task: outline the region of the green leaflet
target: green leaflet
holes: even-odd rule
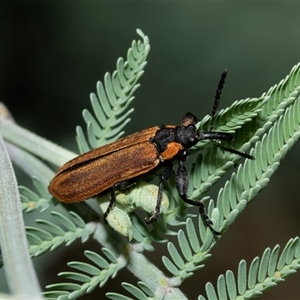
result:
[[[146,59],[150,50],[149,39],[139,30],[136,32],[142,37],[142,41],[140,40],[132,42],[132,47],[128,50],[126,62],[120,57],[117,62],[117,70],[111,75],[108,73],[105,74],[103,83],[99,81],[97,84],[97,94],[92,93],[90,97],[94,115],[86,109],[83,112],[83,117],[87,125],[87,139],[85,136],[81,127],[76,127],[77,134],[76,138],[80,152],[83,153],[100,146],[116,140],[123,134],[122,130],[130,120],[129,115],[133,112],[133,108],[129,109],[129,106],[134,98],[133,94],[139,86],[138,81],[144,72],[143,70],[147,64]]]
[[[79,282],[75,284],[71,282],[48,285],[47,287],[48,291],[44,293],[44,296],[49,299],[54,297],[57,298],[67,294],[68,299],[75,299],[87,293],[91,293],[95,288],[100,287],[105,284],[108,279],[115,276],[118,271],[124,267],[124,264],[120,263],[112,252],[105,248],[101,248],[106,258],[94,252],[90,251],[85,251],[85,255],[93,264],[89,263],[77,262],[73,262],[67,263],[70,267],[79,271],[80,272],[63,272],[58,275],[62,277],[71,280]]]
[[[54,223],[47,220],[41,219],[37,219],[36,221],[39,225],[39,227],[31,227],[27,226],[26,229],[27,238],[30,245],[30,254],[33,256],[38,256],[42,254],[47,251],[52,251],[64,244],[69,245],[77,239],[81,238],[82,243],[86,242],[91,234],[93,234],[94,230],[93,226],[90,224],[86,224],[75,212],[70,212],[71,218],[63,215],[57,212],[51,212],[57,222],[61,224],[60,226]],[[62,228],[66,228],[65,230]]]
[[[245,260],[242,260],[239,264],[236,279],[232,271],[227,271],[225,275],[220,275],[217,281],[217,288],[214,288],[211,283],[206,283],[206,297],[202,296],[197,299],[206,300],[241,299],[239,300],[255,298],[267,290],[273,287],[300,268],[300,242],[298,237],[289,240],[278,259],[279,246],[277,244],[273,249],[267,248],[261,257],[262,258],[257,257],[251,262],[248,268]]]
[[[51,206],[52,202],[52,197],[48,191],[46,187],[38,178],[34,177],[32,179],[34,187],[35,187],[38,193],[36,193],[26,187],[22,186],[19,186],[19,188],[23,211],[28,212],[34,211],[35,210],[40,209],[40,213],[46,210]]]
[[[123,288],[127,290],[129,292],[135,297],[134,299],[146,300],[150,299],[154,299],[155,295],[151,290],[149,286],[148,286],[144,283],[140,281],[138,284],[139,287],[137,287],[126,282],[122,283]],[[124,300],[133,299],[117,293],[107,293],[106,296],[110,299],[120,300]]]

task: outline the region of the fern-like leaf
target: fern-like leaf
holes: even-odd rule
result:
[[[203,262],[210,256],[208,253],[213,242],[214,236],[204,223],[200,216],[198,216],[198,233],[197,235],[196,230],[191,218],[186,219],[186,229],[187,235],[183,230],[179,230],[177,236],[178,244],[180,249],[177,249],[174,243],[170,242],[166,245],[170,256],[170,258],[163,256],[163,262],[165,266],[169,271],[171,273],[181,281],[193,275],[195,271],[203,267]],[[216,210],[213,215],[215,217]]]
[[[23,186],[19,186],[19,188],[23,211],[28,212],[34,211],[38,209],[42,212],[48,209],[53,202],[52,201],[52,197],[48,191],[47,187],[38,179],[38,178],[34,177],[32,179],[34,187],[36,188],[37,192],[37,193],[34,192],[28,188]]]
[[[92,261],[93,264],[80,262],[71,262],[67,265],[80,272],[62,272],[58,274],[60,277],[79,282],[75,283],[70,282],[48,285],[47,288],[51,289],[43,294],[48,299],[53,297],[61,299],[61,297],[67,296],[67,299],[75,299],[85,294],[90,293],[97,287],[102,287],[109,278],[115,277],[118,271],[124,267],[125,262],[117,258],[111,251],[106,248],[102,248],[102,252],[106,258],[92,251],[85,251],[84,253],[87,258]]]
[[[152,291],[149,286],[142,282],[138,282],[138,287],[125,282],[123,283],[122,284],[123,288],[125,289],[134,296],[133,300],[134,299],[145,300],[154,299],[155,295]],[[110,292],[111,293],[106,293],[106,295],[109,299],[118,300],[125,300],[133,299],[123,295],[122,295],[118,293],[114,293]]]
[[[138,81],[143,74],[146,63],[146,59],[150,49],[148,37],[143,34],[141,30],[136,30],[143,40],[132,41],[132,47],[128,50],[126,62],[120,57],[117,62],[117,70],[111,75],[108,73],[105,74],[103,83],[99,81],[97,84],[97,94],[92,93],[90,97],[94,115],[86,109],[83,112],[83,117],[87,125],[87,137],[86,139],[81,127],[77,126],[77,142],[81,153],[86,152],[92,148],[93,149],[118,139],[123,133],[122,129],[130,121],[129,116],[134,110],[129,108],[129,104],[134,100],[133,94],[139,86]]]
[[[94,232],[95,228],[92,224],[85,224],[83,220],[74,212],[70,212],[71,219],[66,217],[58,212],[51,212],[51,213],[59,223],[60,223],[68,230],[64,230],[59,226],[49,221],[40,219],[36,220],[40,227],[26,227],[27,238],[30,245],[30,254],[33,256],[38,256],[49,250],[52,251],[63,244],[67,246],[80,237],[82,242],[86,242],[90,235]]]
[[[254,148],[251,153],[256,159],[252,161],[247,159],[243,165],[239,165],[237,171],[232,174],[231,178],[219,192],[217,206],[221,212],[219,221],[223,223],[225,219],[226,221],[223,225],[225,228],[235,220],[226,220],[233,209],[240,213],[245,206],[245,203],[249,203],[267,184],[273,174],[288,151],[300,137],[300,114],[299,116],[300,106],[299,96],[300,90],[300,63],[292,71],[289,76],[277,86],[271,89],[267,94],[269,99],[258,117],[259,121],[262,125],[253,136],[250,140],[248,144],[255,144]],[[279,98],[282,94],[286,98]]]
[[[217,289],[215,289],[211,283],[206,283],[206,298],[203,296],[199,296],[198,300],[203,300],[244,299],[248,299],[255,298],[280,282],[300,268],[300,242],[298,237],[289,240],[282,252],[282,253],[278,259],[279,249],[279,245],[275,246],[273,249],[267,248],[264,252],[261,258],[256,257],[251,263],[247,272],[247,264],[245,260],[240,261],[236,279],[232,271],[227,271],[225,275],[219,275],[217,282]]]
[[[227,110],[222,111],[216,118],[217,127],[221,119],[226,123],[225,127],[220,126],[225,130],[236,129],[234,141],[226,146],[243,151],[250,149],[255,160],[246,159],[244,165],[239,165],[237,171],[232,174],[231,178],[219,192],[217,204],[220,214],[219,222],[224,230],[228,227],[245,207],[267,184],[287,152],[300,137],[300,104],[299,100],[300,86],[300,64],[298,64],[284,80],[257,99],[250,100],[249,106],[245,101],[237,101]],[[215,183],[241,159],[238,155],[223,151],[215,147],[206,147],[205,151],[197,157],[189,175],[189,198],[198,199],[207,200],[206,194]],[[209,126],[209,118],[205,118],[200,124],[200,129]],[[238,114],[244,116],[239,120]],[[201,143],[197,146],[202,147]]]
[[[214,120],[214,124],[213,129],[215,131],[229,132],[234,133],[238,129],[239,129],[248,122],[252,121],[253,117],[254,119],[262,109],[263,105],[268,101],[268,97],[262,96],[263,97],[250,99],[250,98],[242,100],[238,100],[231,104],[230,108],[223,109],[217,114]],[[198,125],[199,129],[202,131],[208,131],[210,126],[211,118],[206,116]]]

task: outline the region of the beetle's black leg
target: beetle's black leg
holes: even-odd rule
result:
[[[179,160],[178,168],[176,174],[175,181],[178,192],[181,198],[187,203],[191,205],[198,206],[199,208],[199,212],[201,216],[205,223],[215,235],[220,235],[220,232],[216,231],[212,226],[213,223],[208,216],[205,211],[205,207],[202,201],[197,201],[189,199],[188,200],[187,194],[189,182],[188,183],[188,178],[185,164],[184,160]]]
[[[170,177],[172,173],[173,169],[173,166],[171,162],[170,162],[165,169],[161,175],[159,184],[158,195],[156,204],[154,212],[151,217],[147,220],[146,221],[147,224],[149,224],[157,220],[158,216],[160,212],[161,203],[162,199],[163,185]]]
[[[116,197],[114,188],[112,188],[111,191],[110,202],[104,214],[104,219],[105,223],[107,223],[107,219],[106,221],[108,215],[112,210],[116,201]]]
[[[114,207],[116,200],[115,190],[123,190],[128,188],[135,184],[136,183],[129,180],[127,181],[122,181],[118,183],[115,184],[111,189],[110,193],[111,193],[109,206],[107,208],[104,214],[104,221],[107,223],[106,219],[108,215],[112,210]]]

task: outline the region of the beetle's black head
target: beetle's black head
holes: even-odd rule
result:
[[[199,134],[196,127],[192,124],[185,126],[180,126],[176,127],[175,132],[175,139],[174,141],[180,144],[185,148],[190,148],[195,145],[199,142]]]
[[[196,129],[195,124],[199,121],[198,118],[191,113],[186,113],[183,117],[181,121],[181,126],[178,126],[176,132],[175,136],[176,138],[176,142],[180,143],[184,148],[189,148],[197,144],[199,141],[204,140],[218,140],[231,141],[233,138],[232,134],[228,133],[215,132],[211,131],[207,132],[201,132]]]

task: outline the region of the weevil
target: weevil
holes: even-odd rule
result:
[[[221,234],[212,227],[213,223],[206,214],[203,202],[189,199],[187,195],[188,185],[188,177],[185,162],[188,155],[188,150],[202,140],[212,140],[214,144],[222,149],[249,159],[254,159],[251,155],[221,145],[218,141],[232,141],[234,136],[230,133],[218,132],[213,131],[214,120],[227,74],[227,69],[222,74],[217,89],[211,118],[210,131],[204,132],[198,131],[195,125],[199,120],[191,113],[186,113],[183,117],[180,125],[165,125],[148,128],[83,154],[71,160],[61,167],[50,183],[49,190],[54,197],[63,202],[70,203],[76,203],[106,192],[110,191],[110,203],[104,215],[105,219],[113,207],[116,200],[115,191],[125,189],[132,185],[139,178],[159,169],[164,168],[160,176],[158,192],[155,209],[152,215],[146,222],[151,223],[157,219],[160,211],[162,197],[163,185],[170,177],[173,172],[173,161],[178,160],[178,166],[175,172],[175,183],[179,194],[184,202],[199,207],[199,212],[204,221],[214,234]]]

